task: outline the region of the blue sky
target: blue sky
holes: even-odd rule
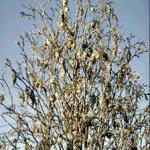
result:
[[[18,59],[20,53],[18,48],[16,44],[16,42],[20,34],[31,29],[32,24],[29,22],[25,20],[20,17],[19,13],[22,9],[20,3],[22,3],[26,1],[24,0],[0,0],[0,76],[4,70],[4,68],[2,62],[3,62],[5,57],[8,57],[14,60]],[[121,25],[123,25],[122,31],[127,34],[132,33],[136,35],[136,40],[140,39],[144,40],[147,44],[148,46],[149,42],[149,0],[116,0],[116,6],[115,6]],[[146,83],[150,82],[149,81],[149,60],[148,53],[144,55],[134,64],[134,69],[141,73],[142,73],[142,80]],[[0,121],[0,126],[5,123]],[[0,128],[0,133],[4,130]],[[29,0],[25,2],[32,2]],[[1,109],[0,112],[1,114]]]

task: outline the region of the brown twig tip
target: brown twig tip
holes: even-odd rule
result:
[[[1,104],[4,100],[5,99],[3,94],[1,94],[0,97],[0,102]]]

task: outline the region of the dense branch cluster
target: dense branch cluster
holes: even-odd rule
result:
[[[0,96],[0,103],[5,109],[2,115],[3,119],[8,123],[11,129],[1,140],[1,148],[6,149],[13,148],[14,150],[18,148],[28,150],[36,149],[43,150],[57,149],[68,150],[84,149],[93,150],[127,150],[148,149],[148,106],[139,111],[139,104],[148,99],[145,91],[146,85],[139,82],[139,75],[132,69],[131,62],[147,50],[143,41],[134,42],[132,34],[127,37],[121,34],[117,16],[114,11],[112,2],[105,0],[48,0],[44,2],[36,2],[33,6],[29,5],[23,6],[27,12],[21,12],[21,16],[33,21],[33,30],[24,34],[17,43],[21,50],[22,62],[17,62],[15,67],[11,61],[7,58],[5,65],[11,70],[13,87],[7,81],[3,76],[1,82],[2,87],[9,97],[2,93]],[[18,95],[13,95],[12,88]]]

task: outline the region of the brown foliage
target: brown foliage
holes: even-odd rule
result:
[[[123,37],[120,30],[117,16],[114,11],[112,3],[106,0],[99,0],[94,2],[91,0],[63,0],[59,1],[51,0],[47,0],[44,4],[39,2],[32,6],[23,6],[32,13],[21,12],[22,17],[33,20],[34,28],[32,32],[26,32],[24,36],[20,36],[20,40],[17,45],[21,48],[22,62],[17,62],[18,67],[16,68],[11,61],[7,58],[6,65],[10,70],[12,74],[13,90],[17,93],[17,97],[14,97],[9,83],[2,76],[1,83],[2,87],[7,89],[11,99],[6,96],[0,95],[0,103],[5,109],[2,116],[11,128],[2,141],[4,149],[11,148],[16,149],[20,147],[25,150],[36,149],[42,150],[55,149],[65,149],[69,150],[76,149],[101,149],[125,150],[134,149],[142,149],[143,146],[148,147],[148,133],[147,129],[148,123],[148,107],[138,113],[139,103],[144,101],[147,96],[145,92],[146,85],[139,82],[139,77],[137,73],[132,70],[131,63],[134,59],[146,51],[145,44],[140,41],[132,44],[133,34],[128,37]],[[11,122],[16,122],[12,126]]]

